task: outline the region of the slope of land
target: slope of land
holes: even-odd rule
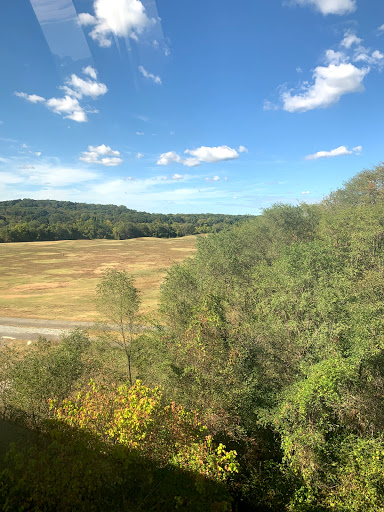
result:
[[[0,265],[2,269],[0,276],[0,316],[55,319],[75,321],[93,321],[96,316],[94,300],[96,286],[103,271],[108,268],[125,269],[134,276],[136,285],[141,293],[143,314],[154,312],[158,301],[160,285],[168,268],[173,264],[193,255],[195,251],[195,236],[173,239],[140,238],[123,241],[111,240],[90,240],[39,242],[0,244]]]
[[[231,225],[240,223],[251,217],[244,215],[209,214],[166,214],[142,212],[130,209],[124,206],[77,203],[66,201],[22,199],[0,202],[0,242],[43,241],[71,239],[128,239],[140,237],[148,237],[170,238],[203,233],[217,232]]]

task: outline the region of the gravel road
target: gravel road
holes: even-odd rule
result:
[[[92,327],[93,323],[87,322],[77,322],[58,320],[52,320],[25,318],[0,317],[0,346],[5,345],[15,340],[32,341],[37,340],[39,336],[43,336],[51,340],[58,340],[62,334],[66,334],[77,327],[84,328]]]

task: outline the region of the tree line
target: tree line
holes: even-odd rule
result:
[[[107,332],[93,340],[80,333],[50,351],[43,343],[27,356],[3,355],[0,373],[3,416],[44,432],[42,455],[21,445],[11,448],[0,477],[0,483],[7,492],[0,493],[1,505],[11,492],[13,511],[28,498],[29,510],[70,510],[73,502],[79,510],[158,510],[288,512],[384,512],[384,166],[380,165],[357,175],[318,204],[285,205],[277,204],[247,222],[197,240],[197,255],[171,268],[162,287],[158,314],[147,331],[132,330],[132,324],[144,322],[137,317],[137,297],[131,277],[118,270],[105,272],[98,290],[99,306],[110,320]],[[70,482],[70,471],[84,474],[79,501],[74,483],[62,490],[61,481]],[[32,470],[46,466],[65,475],[60,481]]]
[[[148,237],[169,238],[204,233],[218,232],[228,226],[247,220],[250,216],[215,214],[154,214],[133,210],[123,206],[76,203],[68,201],[19,199],[0,202],[0,242],[13,242],[44,241],[70,239],[126,239],[140,237]]]

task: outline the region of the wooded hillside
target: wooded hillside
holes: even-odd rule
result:
[[[20,199],[0,202],[0,242],[41,241],[72,239],[95,239],[99,238],[114,239],[125,239],[149,236],[163,238],[168,238],[203,233],[217,232],[228,226],[247,220],[250,216],[216,214],[151,214],[130,209],[124,206],[77,203],[66,201]]]

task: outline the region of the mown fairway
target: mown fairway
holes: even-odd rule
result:
[[[194,254],[196,237],[190,236],[182,238],[170,239],[142,238],[121,241],[111,240],[86,240],[0,244],[0,316],[58,319],[85,321],[93,321],[96,316],[94,301],[96,286],[103,271],[108,268],[124,269],[134,276],[136,285],[141,293],[143,313],[150,313],[154,311],[158,302],[160,285],[168,268],[174,263]]]

